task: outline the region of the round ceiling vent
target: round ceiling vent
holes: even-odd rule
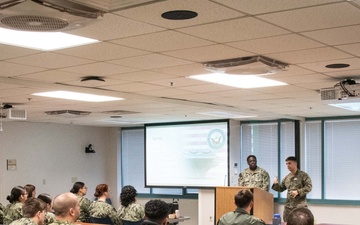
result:
[[[1,19],[1,23],[9,27],[17,30],[30,31],[46,31],[44,32],[56,31],[61,30],[69,26],[69,23],[67,21],[57,18],[47,17],[43,16],[29,15],[20,15],[16,16],[11,16]]]

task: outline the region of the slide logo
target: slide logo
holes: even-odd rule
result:
[[[212,129],[208,135],[207,140],[207,141],[210,148],[217,150],[221,148],[225,145],[225,141],[226,141],[225,135],[223,131],[219,129]]]

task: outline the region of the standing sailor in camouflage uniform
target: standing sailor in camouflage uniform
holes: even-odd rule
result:
[[[252,215],[250,215],[250,212],[252,208],[254,203],[253,200],[253,195],[250,190],[244,189],[240,191],[234,196],[236,208],[236,210],[232,212],[229,212],[222,216],[218,222],[217,225],[235,225],[239,224],[244,225],[265,225],[264,221]]]
[[[72,189],[69,191],[77,196],[80,206],[80,215],[78,219],[78,221],[85,222],[90,222],[89,217],[90,219],[89,210],[89,209],[91,202],[90,200],[84,197],[87,193],[87,188],[83,182],[75,182]]]
[[[16,186],[11,190],[11,194],[7,196],[7,200],[11,203],[5,207],[4,212],[4,225],[8,225],[12,222],[23,217],[22,210],[22,206],[25,201],[26,201],[27,197],[27,193],[25,189],[21,186]]]
[[[72,193],[68,192],[69,193],[64,193],[59,195],[55,197],[53,204],[53,208],[56,218],[56,220],[52,223],[49,224],[52,225],[74,225],[74,222],[79,218],[80,212],[80,206],[76,196]]]
[[[39,199],[34,197],[32,198],[28,198],[24,203],[22,207],[23,216],[25,216],[22,218],[14,221],[9,225],[42,225],[44,224],[46,209],[46,203]]]
[[[247,162],[249,166],[249,167],[242,171],[239,175],[238,184],[239,186],[252,187],[256,187],[266,191],[269,191],[270,182],[270,178],[268,173],[263,169],[257,166],[257,161],[256,156],[250,154],[247,158]]]
[[[303,207],[307,207],[306,194],[312,190],[312,182],[308,174],[302,171],[297,168],[297,159],[293,156],[291,156],[286,159],[286,163],[287,167],[290,172],[287,176],[285,176],[281,182],[282,183],[278,183],[278,178],[276,177],[273,184],[272,189],[276,191],[282,192],[287,189],[288,190],[286,203],[285,204],[283,216],[284,221],[287,222],[288,215],[293,209]]]

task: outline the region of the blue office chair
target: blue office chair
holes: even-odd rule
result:
[[[90,223],[104,224],[108,224],[113,225],[113,223],[111,219],[109,217],[103,218],[90,217]]]
[[[132,221],[122,220],[122,224],[125,225],[142,225],[143,221],[144,220],[136,221]]]

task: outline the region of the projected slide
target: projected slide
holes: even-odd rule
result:
[[[145,148],[146,154],[146,186],[177,187],[208,187],[223,186],[227,185],[228,165],[228,121],[222,121],[220,122],[214,122],[182,124],[146,125],[146,144]]]

